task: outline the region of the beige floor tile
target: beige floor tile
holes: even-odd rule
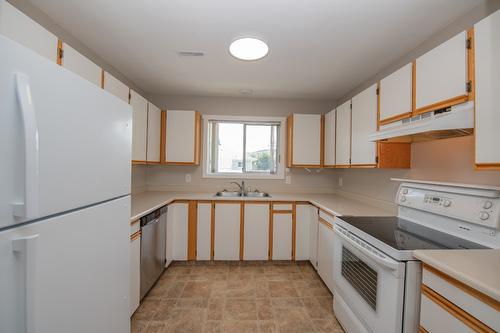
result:
[[[256,301],[252,299],[235,299],[229,298],[225,300],[224,315],[224,320],[232,320],[236,321],[243,320],[257,320],[257,312]]]
[[[204,323],[202,332],[205,333],[222,333],[223,331],[223,322],[221,321],[215,321],[209,320]]]
[[[131,333],[143,333],[145,330],[148,323],[148,321],[142,320],[131,320]]]
[[[277,322],[273,321],[259,321],[258,324],[258,329],[259,333],[278,333],[279,331],[279,326]]]
[[[156,312],[161,302],[160,300],[152,300],[144,299],[140,306],[139,307],[135,312],[132,317],[132,320],[148,320],[152,319]]]
[[[168,332],[168,328],[166,323],[162,322],[149,322],[147,327],[146,328],[143,332],[144,333],[166,333]]]
[[[298,297],[299,295],[296,289],[293,284],[292,284],[287,281],[269,281],[269,288],[270,296],[273,297]]]
[[[226,333],[258,333],[258,325],[257,321],[239,320],[237,321],[224,321],[223,328],[223,332]]]
[[[211,288],[212,282],[204,281],[189,281],[191,282],[187,282],[180,296],[182,298],[209,298],[211,294]]]

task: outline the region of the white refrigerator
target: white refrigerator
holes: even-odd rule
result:
[[[5,333],[90,333],[124,333],[130,331],[129,316],[129,239],[132,111],[129,105],[82,78],[5,37],[0,36],[0,332]]]

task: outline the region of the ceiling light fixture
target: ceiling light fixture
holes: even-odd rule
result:
[[[231,54],[236,58],[242,60],[248,61],[261,59],[266,56],[269,52],[269,48],[267,44],[263,41],[259,39],[251,37],[244,37],[237,39],[230,44],[229,50]]]

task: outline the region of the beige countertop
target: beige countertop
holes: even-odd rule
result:
[[[388,210],[380,208],[362,201],[335,194],[274,194],[269,198],[250,198],[246,197],[228,198],[215,197],[213,193],[186,193],[155,191],[149,191],[131,195],[131,220],[135,220],[175,200],[233,200],[238,201],[242,200],[249,201],[307,201],[328,212],[334,215],[348,215],[367,216],[372,215],[376,216],[393,215],[394,213]]]
[[[495,299],[500,302],[500,249],[487,249],[485,250],[418,250],[414,252],[414,256],[423,262],[431,266],[465,284]]]

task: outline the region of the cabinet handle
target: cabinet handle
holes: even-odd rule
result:
[[[16,72],[15,77],[16,94],[21,112],[23,125],[25,153],[25,174],[24,197],[24,203],[13,203],[13,212],[14,216],[21,217],[28,219],[33,218],[38,216],[39,202],[38,203],[39,193],[39,145],[38,126],[31,93],[29,78],[26,74]]]
[[[25,333],[36,333],[36,307],[35,303],[36,297],[36,284],[37,240],[39,236],[38,234],[26,237],[12,240],[12,249],[14,253],[20,255],[22,259],[23,267],[25,293],[23,302],[25,311]]]

